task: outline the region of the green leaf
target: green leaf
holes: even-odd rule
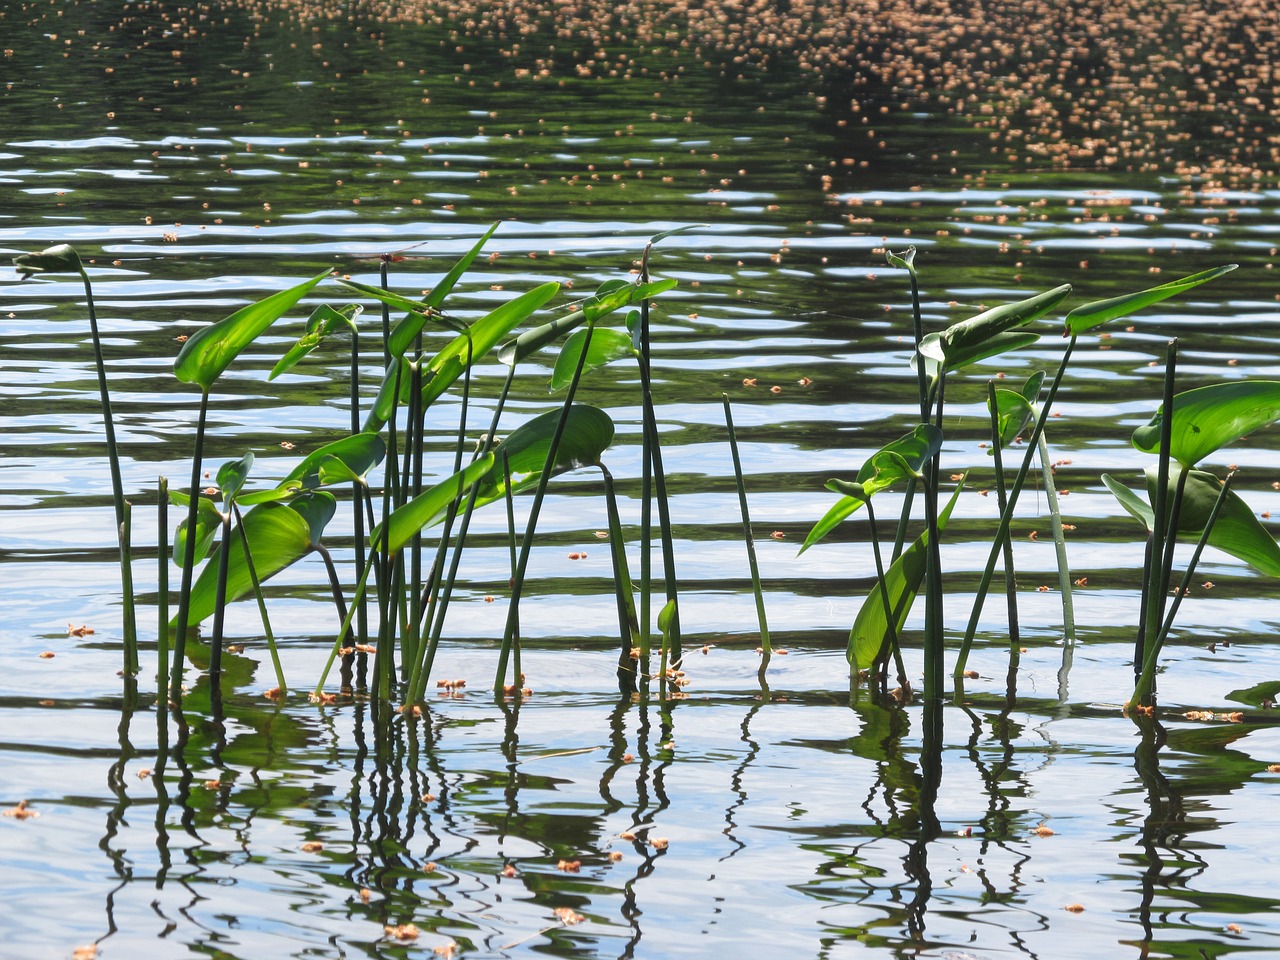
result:
[[[175,375],[181,382],[198,384],[206,393],[240,352],[293,307],[330,273],[326,271],[309,280],[244,307],[222,320],[195,333],[187,340],[175,361]]]
[[[199,496],[197,509],[196,547],[194,557],[195,562],[199,562],[207,555],[222,522],[222,515],[211,500],[205,496]],[[173,548],[172,559],[180,568],[184,567],[186,538],[187,534],[187,518],[184,517],[177,528]],[[176,506],[188,507],[191,501],[188,495],[175,490],[169,490],[169,501]]]
[[[499,224],[495,223],[485,232],[471,249],[459,259],[435,287],[431,289],[422,302],[426,306],[433,309],[440,309],[448,295],[475,260],[488,240],[498,228]],[[425,318],[422,314],[414,312],[404,318],[393,330],[388,347],[392,356],[402,356],[415,341],[425,322]]]
[[[237,496],[245,483],[254,463],[254,455],[248,451],[241,459],[224,463],[218,470],[216,481],[225,502],[228,502]]]
[[[909,475],[905,468],[918,472],[926,462],[940,451],[943,440],[942,432],[931,424],[919,424],[913,432],[893,441],[867,459],[857,474],[856,482],[862,486],[867,497],[890,486]],[[844,495],[811,529],[798,555],[822,539],[841,522],[864,504],[866,498]],[[900,468],[892,457],[885,458],[883,454],[897,454],[905,466]],[[827,487],[835,492],[843,492],[828,482]]]
[[[943,349],[949,369],[961,366],[960,359],[967,357],[966,363],[976,362],[975,351],[979,351],[996,336],[1032,322],[1051,310],[1070,294],[1072,285],[1064,284],[1051,290],[1020,301],[995,307],[969,319],[954,324],[942,332]],[[1013,348],[1005,345],[1004,350]],[[982,356],[992,356],[990,352]]]
[[[397,509],[372,532],[371,542],[377,544],[385,530],[388,541],[387,545],[392,552],[398,551],[426,526],[442,516],[451,503],[465,494],[471,485],[493,467],[496,458],[492,452],[476,460],[451,477],[435,485]]]
[[[582,304],[581,309],[528,331],[503,346],[498,355],[500,362],[510,365],[523,359],[557,338],[561,333],[574,328],[585,322],[594,322],[627,305],[656,296],[677,286],[676,280],[665,280],[643,284],[634,284],[623,280],[615,279],[604,282],[593,295]]]
[[[999,388],[995,391],[996,415],[1000,438],[1000,444],[1002,449],[1010,445],[1024,430],[1031,422],[1035,414],[1033,406],[1020,391],[1003,388]]]
[[[593,329],[587,330],[577,330],[566,342],[557,359],[549,384],[549,392],[555,392],[568,387],[574,378],[587,334],[591,333],[591,339],[582,371],[584,375],[615,360],[633,355],[631,336],[626,331],[612,328]]]
[[[1261,707],[1264,702],[1275,702],[1280,692],[1280,681],[1266,681],[1247,688],[1234,690],[1226,695],[1226,699],[1254,706]]]
[[[1019,392],[1029,403],[1034,404],[1036,403],[1046,375],[1045,371],[1037,371],[1028,377],[1019,390]]]
[[[1245,380],[1210,385],[1183,392],[1174,397],[1170,452],[1172,457],[1189,468],[1218,449],[1280,418],[1280,381]],[[1132,441],[1135,448],[1147,453],[1159,453],[1163,405],[1149,423],[1135,430]]]
[[[77,252],[70,244],[57,244],[37,253],[18,255],[13,258],[14,266],[24,279],[35,273],[83,273],[83,265]]]
[[[1066,327],[1065,335],[1076,335],[1110,321],[1136,312],[1144,308],[1228,273],[1236,268],[1237,264],[1229,264],[1135,293],[1085,304],[1070,311],[1065,319]]]
[[[255,570],[261,583],[298,560],[310,550],[312,541],[308,521],[291,504],[265,503],[244,514],[242,529],[249,542]],[[188,626],[197,624],[215,612],[219,560],[217,550],[228,549],[225,543],[219,546],[191,589]],[[252,591],[252,583],[245,560],[242,538],[233,534],[230,546],[226,595],[228,604]]]
[[[885,573],[883,581],[878,581],[864,600],[849,635],[847,656],[854,669],[868,668],[875,662],[889,636],[884,597],[886,594],[894,617],[895,631],[900,633],[920,588],[926,571],[929,535],[926,530],[898,558]],[[937,525],[939,534],[943,532],[964,485],[961,481],[938,518]]]
[[[512,494],[517,493],[537,483],[545,465],[551,441],[562,412],[554,409],[520,426],[496,448],[496,459],[493,467],[482,481],[478,492],[477,505],[486,504],[505,497],[506,481],[502,460],[506,457],[512,480]],[[613,441],[615,425],[607,413],[591,405],[576,403],[569,408],[567,421],[557,449],[556,462],[552,470],[553,477],[581,467],[598,465],[602,454]]]
[[[337,281],[346,287],[408,314],[394,329],[389,344],[389,350],[393,356],[402,356],[429,319],[451,329],[460,332],[466,329],[466,323],[446,315],[434,306],[424,301],[415,300],[377,286],[344,278]],[[404,330],[413,332],[406,340]]]
[[[910,246],[901,254],[896,254],[891,251],[886,251],[887,262],[893,267],[906,270],[914,277],[916,274],[916,269],[914,265],[914,261],[917,251],[916,247]]]
[[[921,341],[919,352],[926,360],[926,372],[930,378],[936,378],[943,367],[948,371],[958,370],[998,355],[1032,345],[1040,340],[1040,335],[1028,332],[1011,331],[992,335],[989,339],[965,346],[951,347],[947,345],[941,333],[927,334]],[[913,355],[911,359],[911,365],[914,370],[919,358]]]
[[[422,390],[422,404],[424,409],[445,392],[464,372],[468,363],[474,363],[484,356],[514,328],[543,306],[556,295],[560,287],[559,282],[552,281],[543,284],[500,306],[470,327],[468,334],[460,336],[445,347],[424,367],[424,378],[429,376]]]
[[[333,495],[325,491],[314,491],[298,497],[288,505],[301,516],[307,524],[310,537],[310,545],[312,549],[319,546],[324,530],[337,511],[337,500]]]
[[[362,313],[363,307],[358,304],[349,304],[337,309],[327,304],[322,304],[316,308],[308,319],[304,334],[286,353],[276,364],[268,377],[269,381],[290,369],[320,345],[329,334],[340,325],[345,324],[354,332],[356,328],[355,318]]]
[[[1113,494],[1123,508],[1141,524],[1146,532],[1150,533],[1154,528],[1154,513],[1152,508],[1136,494],[1109,474],[1104,474],[1100,477],[1104,483]]]
[[[275,488],[246,494],[237,499],[242,506],[288,498],[300,490],[309,489],[355,480],[363,482],[369,471],[383,460],[386,450],[385,443],[379,435],[363,432],[334,441],[319,448],[301,461]]]
[[[1238,558],[1268,576],[1280,577],[1280,546],[1263,526],[1248,504],[1232,490],[1228,494],[1208,538],[1209,545]],[[1179,520],[1179,532],[1198,535],[1204,528],[1223,484],[1217,477],[1204,471],[1190,470],[1185,486]],[[1152,500],[1158,480],[1158,468],[1150,467],[1145,471],[1149,496]],[[1175,490],[1181,471],[1177,466],[1172,466],[1169,479],[1170,494]]]

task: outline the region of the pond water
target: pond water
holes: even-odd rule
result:
[[[615,77],[514,70],[497,44],[457,43],[439,28],[369,26],[227,10],[196,25],[156,4],[110,11],[89,3],[4,10],[1,253],[73,242],[90,265],[135,527],[144,663],[135,687],[121,678],[121,606],[108,471],[82,285],[73,276],[25,281],[0,268],[0,638],[11,652],[0,687],[0,803],[11,815],[0,818],[2,956],[186,957],[705,956],[715,950],[831,957],[1257,956],[1280,948],[1280,900],[1271,888],[1280,738],[1271,711],[1230,700],[1231,692],[1280,677],[1273,583],[1223,553],[1207,553],[1165,655],[1157,721],[1142,728],[1126,717],[1143,541],[1099,478],[1107,471],[1134,485],[1147,460],[1128,440],[1156,409],[1166,341],[1181,338],[1180,387],[1276,374],[1278,188],[1261,180],[1239,187],[1154,170],[1050,171],[1013,165],[983,129],[869,92],[860,116],[828,109],[800,69],[729,79],[690,60]],[[469,682],[435,696],[421,719],[378,721],[367,698],[324,706],[263,696],[275,683],[252,602],[232,606],[226,630],[235,643],[220,705],[193,666],[183,711],[156,709],[156,478],[188,476],[198,396],[171,376],[179,336],[324,269],[375,283],[385,253],[396,290],[425,291],[496,220],[503,223],[449,301],[452,314],[469,320],[548,279],[573,282],[557,304],[633,273],[650,236],[691,225],[653,248],[652,273],[681,282],[653,308],[655,391],[671,493],[689,684],[669,708],[617,696],[616,633],[600,480],[586,471],[557,480],[541,518],[521,614],[529,697],[517,705],[487,695],[505,618],[509,570],[502,512],[480,513],[435,674]],[[1079,304],[1235,261],[1239,271],[1082,340],[1049,429],[1075,579],[1076,639],[1066,641],[1046,505],[1038,492],[1015,521],[1022,627],[1013,668],[1003,604],[987,603],[964,694],[944,708],[937,801],[923,804],[922,707],[881,702],[850,685],[844,639],[874,576],[861,515],[802,556],[796,548],[835,498],[822,487],[916,423],[907,278],[883,254],[915,244],[930,329],[1068,281]],[[258,341],[220,382],[211,407],[206,467],[255,451],[257,483],[284,476],[307,452],[346,433],[344,347],[326,348],[277,381],[266,374],[303,327],[303,312]],[[945,469],[974,470],[943,543],[948,638],[959,641],[997,517],[984,442],[986,380],[1054,368],[1063,343],[1049,323],[1042,342],[949,383]],[[313,686],[336,632],[321,565],[306,560],[269,582],[268,594],[291,688]],[[605,459],[618,479],[628,531],[639,523],[640,411],[635,376],[619,366],[594,373],[580,395],[613,415],[619,436]],[[756,619],[720,396],[733,400],[776,653],[761,684]],[[1208,468],[1241,467],[1236,487],[1264,519],[1280,506],[1276,433],[1266,429],[1213,456]],[[552,408],[547,350],[515,381],[509,424]],[[506,368],[479,366],[469,432],[483,432]],[[459,404],[444,401],[427,469],[444,475]],[[344,582],[356,580],[352,528],[330,535]],[[908,620],[908,663],[919,672],[920,613]]]

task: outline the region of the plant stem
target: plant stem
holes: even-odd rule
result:
[[[165,477],[159,477],[158,482],[157,521],[158,558],[157,571],[157,654],[158,658],[157,682],[162,694],[168,682],[170,653],[169,600],[168,482]]]
[[[1168,487],[1171,453],[1174,385],[1177,361],[1177,338],[1168,342],[1165,368],[1159,454],[1156,489],[1153,498],[1153,521],[1150,542],[1149,562],[1145,571],[1142,600],[1143,629],[1136,638],[1134,665],[1135,674],[1139,676],[1145,674],[1144,664],[1147,658],[1148,648],[1154,644],[1163,616],[1165,597],[1170,571],[1166,566],[1166,536],[1176,542],[1177,527],[1171,525],[1172,519],[1169,508]],[[1171,564],[1171,552],[1167,559]]]
[[[1066,551],[1065,536],[1053,468],[1049,459],[1049,450],[1042,432],[1037,444],[1054,542],[1063,616],[1064,639],[1068,642],[1075,642],[1075,624],[1071,574]]]
[[[197,534],[198,502],[201,492],[200,486],[204,437],[210,393],[207,389],[202,392],[198,418],[189,492],[189,504],[179,600],[179,608],[175,636],[169,698],[175,705],[181,702],[184,665],[191,589],[194,572]]]
[[[728,395],[722,394],[729,443],[736,482],[743,528],[744,540],[751,574],[763,655],[759,672],[761,676],[766,672],[771,655],[771,644],[755,546],[749,512],[744,479]]]

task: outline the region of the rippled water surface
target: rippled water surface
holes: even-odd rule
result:
[[[0,143],[0,253],[75,243],[93,281],[134,529],[144,651],[136,694],[120,679],[121,611],[110,485],[82,285],[71,275],[25,281],[0,267],[0,631],[9,662],[0,685],[0,802],[12,815],[0,819],[2,957],[61,957],[95,942],[102,957],[582,956],[700,956],[735,947],[745,956],[1255,956],[1280,948],[1273,876],[1280,741],[1269,711],[1231,701],[1230,692],[1280,677],[1274,583],[1220,552],[1206,555],[1165,656],[1159,722],[1145,734],[1120,712],[1129,695],[1142,539],[1099,479],[1107,471],[1135,485],[1146,460],[1128,440],[1157,407],[1165,342],[1181,338],[1180,386],[1276,375],[1278,188],[1236,191],[1148,174],[1050,174],[1001,166],[979,134],[909,110],[841,124],[786,70],[736,81],[696,66],[623,78],[517,77],[494,50],[456,51],[429,31],[255,22],[236,14],[168,44],[141,43],[161,7],[118,20],[86,4],[61,18],[7,15]],[[671,493],[689,684],[669,711],[616,694],[616,623],[599,474],[573,473],[550,487],[521,607],[529,697],[517,706],[487,696],[507,609],[509,562],[500,507],[479,515],[435,673],[469,685],[438,694],[420,719],[376,722],[367,699],[315,707],[299,692],[278,703],[254,604],[232,606],[226,630],[236,644],[220,706],[194,666],[183,713],[157,712],[155,671],[156,478],[188,476],[198,396],[171,375],[180,339],[248,302],[326,270],[373,283],[386,253],[392,287],[410,296],[426,289],[497,220],[502,225],[449,301],[451,314],[470,321],[549,278],[566,282],[557,306],[635,272],[649,237],[691,225],[653,248],[652,274],[680,281],[653,309],[654,386]],[[843,642],[875,574],[861,514],[802,556],[796,548],[835,498],[822,487],[917,422],[907,279],[883,254],[915,244],[928,329],[1068,281],[1077,305],[1234,261],[1229,277],[1082,338],[1049,429],[1073,567],[1078,640],[1066,644],[1046,503],[1037,490],[1015,522],[1022,630],[1012,670],[1004,603],[988,602],[964,694],[943,710],[942,783],[932,814],[920,807],[922,714],[850,689]],[[303,328],[305,309],[256,342],[217,385],[209,413],[207,469],[253,450],[260,486],[347,431],[345,339],[270,382],[266,374]],[[944,470],[973,471],[943,543],[949,635],[959,641],[997,516],[984,442],[986,381],[1055,367],[1063,342],[1047,320],[1040,343],[949,381]],[[308,559],[272,580],[267,591],[291,687],[313,686],[336,631],[321,564]],[[640,399],[632,367],[596,371],[579,394],[614,417],[618,438],[604,458],[617,479],[628,531],[640,522]],[[720,399],[732,399],[777,655],[759,682],[758,630]],[[1237,488],[1264,519],[1280,506],[1276,433],[1266,429],[1213,456],[1207,468],[1241,467]],[[549,409],[550,349],[517,377],[504,429]],[[427,472],[447,474],[460,403],[447,397],[431,410]],[[484,432],[507,368],[488,360],[477,368],[467,432]],[[344,581],[356,580],[352,528],[343,509],[329,536]],[[362,391],[366,405],[378,387],[380,350],[369,337]],[[919,618],[908,621],[909,666],[918,671]]]

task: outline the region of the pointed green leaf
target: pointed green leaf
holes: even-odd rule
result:
[[[243,519],[243,530],[249,542],[255,570],[261,583],[298,560],[309,551],[311,544],[310,529],[306,519],[289,504],[265,503],[245,513]],[[217,551],[226,548],[226,544],[220,544],[210,561],[205,565],[191,591],[188,625],[196,625],[215,611],[219,562]],[[229,555],[226,598],[229,603],[246,595],[253,589],[245,559],[242,537],[232,535]]]
[[[242,308],[220,321],[198,331],[187,340],[175,361],[175,375],[181,382],[198,384],[206,393],[238,354],[330,274],[326,271],[307,281]]]
[[[313,549],[319,545],[325,528],[335,514],[337,507],[336,497],[326,491],[312,491],[299,496],[288,505],[307,522],[310,539],[310,545]]]
[[[1227,493],[1226,499],[1212,528],[1208,541],[1210,545],[1243,561],[1268,576],[1280,577],[1280,546],[1263,526],[1247,503],[1232,490]],[[1198,535],[1204,529],[1223,484],[1217,477],[1204,471],[1190,470],[1184,490],[1182,506],[1179,516],[1179,532]],[[1146,471],[1149,498],[1153,500],[1158,478],[1158,468],[1150,467]],[[1169,484],[1170,494],[1176,489],[1181,469],[1175,465],[1170,470]]]
[[[619,359],[633,355],[631,337],[626,331],[613,328],[595,328],[590,331],[591,339],[582,371],[583,375]],[[558,357],[549,384],[548,392],[556,392],[569,386],[577,370],[588,331],[580,330],[574,333],[565,344]]]
[[[894,618],[896,632],[900,633],[923,581],[927,564],[928,531],[924,531],[898,558],[885,573],[883,581],[878,581],[864,600],[849,635],[847,656],[854,669],[866,669],[875,662],[889,636],[888,626],[883,595],[887,595]],[[944,530],[963,486],[963,480],[957,487],[945,508],[938,517],[938,532]]]
[[[1280,418],[1280,381],[1245,380],[1210,385],[1183,392],[1174,397],[1170,454],[1176,460],[1189,468],[1218,449]],[[1147,453],[1158,453],[1163,412],[1162,406],[1149,423],[1134,431],[1132,443],[1137,449]]]
[[[1136,312],[1144,308],[1221,276],[1235,269],[1237,264],[1229,264],[1135,293],[1085,304],[1070,311],[1065,319],[1067,335],[1076,335],[1107,322]]]
[[[242,459],[225,462],[219,469],[216,480],[224,501],[229,501],[237,496],[245,483],[254,463],[254,455],[248,451]]]
[[[1032,404],[1018,391],[1002,388],[995,390],[996,414],[1000,437],[1000,444],[1002,449],[1011,444],[1031,422],[1035,413]]]
[[[653,246],[670,237],[685,233],[693,230],[707,227],[710,225],[703,223],[697,223],[695,224],[688,224],[659,233],[651,237],[648,242],[648,246]]]
[[[306,457],[273,489],[252,492],[239,497],[238,502],[243,506],[289,498],[299,490],[310,489],[355,480],[363,482],[369,471],[383,460],[386,450],[385,443],[379,435],[361,432],[324,445]]]
[[[202,560],[208,553],[222,522],[222,515],[210,498],[200,495],[198,502],[195,562]],[[176,530],[172,555],[173,562],[181,568],[184,566],[187,531],[187,519],[185,516]],[[188,495],[175,490],[169,490],[169,501],[176,506],[188,507],[191,501]]]
[[[347,304],[340,308],[335,308],[328,304],[322,304],[316,308],[308,319],[303,336],[296,342],[276,364],[267,379],[272,380],[293,367],[316,348],[320,346],[325,338],[337,327],[344,324],[354,332],[356,328],[355,319],[364,310],[360,304]]]
[[[1136,494],[1109,474],[1103,474],[1101,478],[1123,508],[1141,524],[1146,532],[1150,533],[1154,528],[1154,513],[1151,507]]]
[[[428,293],[422,302],[425,306],[438,310],[442,307],[446,298],[473,263],[489,239],[498,228],[499,224],[495,222],[479,239],[468,252],[461,257],[441,280]],[[403,319],[393,329],[388,348],[392,356],[402,356],[414,342],[425,324],[425,316],[414,311]]]
[[[1037,371],[1028,377],[1019,390],[1021,394],[1029,403],[1034,404],[1036,403],[1046,375],[1045,371]]]
[[[860,469],[856,479],[868,496],[888,487],[907,475],[890,470],[883,472],[893,460],[878,459],[885,453],[897,454],[912,471],[919,471],[927,461],[940,451],[943,440],[942,432],[931,424],[919,424],[912,433],[893,441],[871,456]],[[845,495],[812,528],[800,550],[799,555],[822,539],[842,521],[862,506],[864,499]]]
[[[429,376],[422,390],[422,402],[424,410],[464,373],[467,363],[475,363],[483,357],[502,339],[555,296],[561,286],[558,282],[552,281],[541,285],[502,305],[472,325],[467,335],[459,336],[439,352],[424,368],[424,378]]]
[[[1051,310],[1069,295],[1072,288],[1068,283],[1021,301],[996,307],[967,320],[961,321],[947,328],[942,334],[948,366],[953,368],[959,365],[958,358],[967,356],[997,335],[1032,322]]]
[[[512,480],[512,493],[516,494],[538,482],[562,411],[554,409],[520,426],[497,447],[495,464],[482,481],[478,492],[477,505],[486,504],[505,497],[506,484],[503,457],[507,460]],[[585,466],[598,466],[602,454],[613,441],[615,425],[607,413],[591,405],[576,403],[570,407],[566,424],[557,449],[556,463],[552,471],[552,477]]]
[[[495,458],[492,452],[476,460],[451,477],[433,486],[396,510],[373,531],[371,542],[380,544],[382,535],[385,529],[388,540],[387,545],[392,552],[398,551],[425,527],[442,516],[452,502],[465,495],[470,486],[494,466]]]
[[[35,273],[83,273],[82,262],[76,250],[69,244],[57,244],[37,253],[18,255],[13,258],[14,266],[24,279]]]

